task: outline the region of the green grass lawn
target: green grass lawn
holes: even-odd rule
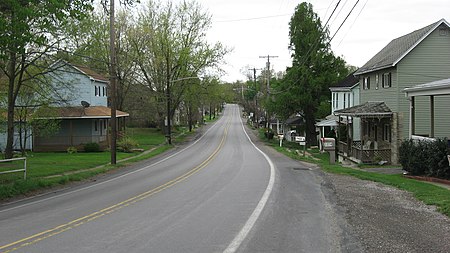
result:
[[[329,153],[322,153],[317,149],[309,149],[306,151],[312,155],[305,157],[294,151],[303,149],[296,143],[290,143],[284,142],[283,147],[279,147],[279,142],[276,140],[267,141],[264,137],[260,129],[260,138],[279,152],[280,152],[294,159],[300,160],[317,164],[326,172],[356,177],[364,180],[368,180],[381,183],[395,187],[412,193],[416,198],[429,205],[435,205],[440,212],[450,217],[450,190],[429,183],[407,178],[397,174],[391,175],[365,171],[360,169],[354,169],[342,166],[339,164],[329,164]],[[364,168],[368,166],[361,166]]]
[[[139,152],[131,153],[117,152],[117,162],[125,158],[136,157],[114,166],[110,164],[111,155],[109,151],[89,153],[81,152],[71,154],[64,152],[57,152],[35,153],[31,152],[27,154],[27,180],[23,180],[23,172],[18,172],[10,174],[0,174],[0,199],[5,199],[22,194],[26,194],[39,189],[64,184],[71,181],[79,181],[107,171],[113,169],[141,160],[150,158],[172,148],[172,146],[166,145],[166,140],[164,135],[160,130],[147,128],[127,128],[126,135],[138,143],[138,147],[150,152],[143,154]],[[0,163],[0,171],[10,170],[23,168],[23,161],[17,161],[6,163]],[[178,128],[174,130],[174,142],[182,142],[188,135],[186,129],[182,128]]]

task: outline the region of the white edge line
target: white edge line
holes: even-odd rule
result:
[[[47,201],[53,199],[61,197],[75,193],[95,187],[111,182],[130,175],[134,174],[152,167],[161,163],[183,152],[194,145],[198,143],[211,129],[215,127],[220,120],[214,123],[201,137],[188,146],[177,152],[161,160],[149,165],[137,170],[132,171],[105,181],[101,182],[75,190],[60,194],[51,197],[47,197],[43,199],[34,201],[6,209],[0,210],[0,213],[6,212],[17,209],[36,204]],[[30,198],[26,198],[28,199],[23,199],[16,202],[11,202],[6,204],[6,206],[14,204],[20,202],[30,200]],[[44,195],[39,195],[31,198],[35,198]]]
[[[256,207],[241,230],[236,236],[233,240],[223,252],[226,253],[232,253],[236,252],[251,230],[262,212],[264,208],[273,189],[275,178],[275,166],[269,157],[252,142],[249,136],[245,130],[244,126],[241,118],[241,124],[245,134],[250,142],[264,157],[270,165],[270,178],[266,189]]]

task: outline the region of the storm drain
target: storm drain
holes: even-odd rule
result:
[[[308,171],[311,169],[309,168],[296,167],[291,169],[294,169],[292,170],[299,171]]]

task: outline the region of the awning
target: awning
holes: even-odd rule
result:
[[[356,117],[369,118],[374,117],[372,118],[387,117],[391,117],[393,113],[387,105],[383,102],[366,102],[366,103],[343,109],[335,111],[334,114],[338,116],[347,116]]]

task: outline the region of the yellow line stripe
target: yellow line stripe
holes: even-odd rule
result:
[[[230,125],[230,121],[228,121],[223,134],[220,144],[209,157],[191,170],[180,176],[166,183],[155,188],[108,207],[66,223],[50,229],[2,246],[0,246],[0,250],[11,248],[3,252],[5,253],[14,251],[23,247],[28,246],[43,240],[59,234],[106,215],[118,210],[126,206],[136,203],[173,186],[187,179],[207,166],[217,155],[223,146],[227,135],[228,135],[228,129]],[[17,247],[10,248],[14,246]]]

